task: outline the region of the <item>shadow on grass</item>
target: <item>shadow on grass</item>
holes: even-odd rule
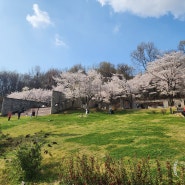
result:
[[[156,143],[151,146],[152,145],[140,146],[141,147],[133,146],[126,146],[114,148],[112,150],[111,149],[109,154],[114,158],[119,159],[124,157],[128,157],[132,158],[135,156],[137,156],[137,158],[147,158],[149,155],[151,159],[173,159],[173,157],[179,153],[179,151],[175,149],[168,145],[159,143]]]
[[[57,180],[58,179],[59,169],[60,166],[58,162],[51,162],[50,160],[49,164],[46,164],[42,165],[41,169],[41,173],[38,179],[35,179],[35,183],[51,183]]]
[[[48,137],[48,133],[45,133],[41,131],[41,132],[36,133],[33,135],[28,134],[19,136],[17,137],[11,137],[7,134],[8,135],[1,135],[0,144],[0,157],[2,157],[2,155],[5,159],[7,157],[5,156],[7,152],[11,152],[16,150],[19,146],[25,143],[32,142],[33,144],[37,142],[38,143],[42,144],[45,143],[45,139]]]
[[[165,129],[158,130],[154,129],[155,130],[151,129],[153,128],[144,130],[143,128],[137,128],[133,127],[135,128],[127,129],[124,131],[113,132],[107,133],[92,133],[78,137],[71,138],[64,140],[67,142],[73,142],[78,143],[89,146],[90,145],[94,145],[94,144],[99,146],[103,145],[112,144],[119,144],[123,143],[126,144],[133,143],[133,137],[136,139],[140,137],[157,137],[163,139],[163,138],[167,138],[171,137],[165,134]]]
[[[68,133],[64,133],[56,134],[52,133],[51,136],[52,136],[56,137],[54,136],[59,137],[69,137],[80,136],[82,134],[76,134]]]
[[[6,152],[12,151],[16,149],[24,140],[24,138],[25,137],[21,136],[14,138],[8,136],[10,135],[3,135],[3,137],[1,137],[0,144],[0,156],[4,156]]]

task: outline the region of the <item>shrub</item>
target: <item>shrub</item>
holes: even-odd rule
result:
[[[16,154],[16,157],[19,163],[24,175],[24,180],[31,180],[35,178],[39,175],[40,171],[42,157],[41,154],[41,145],[37,143],[33,144],[34,143],[30,143],[28,144],[24,144],[21,146],[19,148]]]
[[[17,147],[17,149],[13,151],[11,158],[6,158],[5,156],[5,168],[2,172],[3,176],[3,182],[0,178],[0,184],[14,184],[12,185],[20,184],[21,181],[30,181],[30,182],[34,181],[34,182],[39,180],[40,179],[41,171],[41,160],[42,162],[41,148],[43,141],[36,137],[30,137],[22,137],[17,139],[16,137],[15,142],[19,144]]]

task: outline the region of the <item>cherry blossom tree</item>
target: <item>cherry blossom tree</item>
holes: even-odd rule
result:
[[[139,74],[137,75],[132,79],[128,81],[128,83],[130,87],[131,92],[135,95],[136,98],[145,100],[147,99],[151,99],[158,98],[156,99],[164,98],[168,98],[169,100],[169,104],[172,105],[174,97],[179,97],[181,93],[184,97],[184,92],[181,88],[185,86],[184,82],[185,74],[185,55],[181,52],[174,52],[174,51],[165,54],[159,58],[154,61],[147,64],[147,66],[146,70],[143,74]]]
[[[143,100],[165,98],[169,98],[169,103],[171,106],[174,98],[175,97],[185,96],[185,81],[184,83],[185,75],[185,54],[179,51],[177,52],[172,51],[167,53],[153,61],[147,62],[146,71],[142,74],[138,74],[132,79],[126,80],[123,74],[111,73],[110,77],[106,76],[105,78],[98,70],[91,69],[87,71],[81,70],[70,72],[72,71],[63,72],[59,75],[53,77],[54,83],[52,84],[57,84],[57,86],[53,87],[53,90],[60,91],[64,94],[66,99],[70,99],[72,101],[72,105],[74,105],[75,101],[79,99],[88,108],[90,100],[93,100],[100,103],[104,102],[111,105],[113,104],[114,100],[123,99],[123,98],[128,99],[132,104],[132,98]],[[52,90],[36,89],[29,89],[28,87],[24,87],[22,92],[16,92],[12,93],[7,97],[21,99],[38,101],[43,102],[50,102],[51,98]]]
[[[102,93],[100,93],[102,81],[102,79],[101,75],[97,71],[92,69],[85,73],[83,71],[79,71],[74,73],[72,72],[65,72],[61,73],[60,77],[54,78],[57,83],[57,87],[54,88],[55,90],[60,91],[64,93],[66,98],[69,99],[71,99],[73,103],[71,104],[74,104],[75,100],[80,99],[88,107],[89,102],[92,98],[97,99],[100,95]]]
[[[92,69],[88,71],[84,77],[82,83],[82,98],[85,98],[85,103],[88,109],[89,103],[92,99],[93,99],[97,101],[99,101],[101,97],[101,89],[103,81],[101,80],[103,79],[102,75],[95,70],[93,69]]]
[[[134,95],[136,99],[142,99],[146,98],[146,97],[148,93],[148,89],[151,88],[150,85],[150,83],[152,79],[152,75],[146,72],[143,74],[141,74],[141,73],[137,75],[132,79],[127,82],[128,87],[126,88],[128,89],[130,93]]]
[[[103,100],[104,102],[109,104],[112,105],[113,101],[114,100],[116,99],[125,97],[126,91],[126,81],[124,77],[123,76],[123,75],[114,74],[106,83],[105,81],[102,87],[102,94]]]
[[[37,89],[31,89],[30,91],[28,87],[24,87],[22,92],[14,92],[8,95],[7,97],[17,99],[29,100],[41,102],[48,102],[46,103],[50,104],[52,93],[52,91],[51,90]]]
[[[148,64],[147,69],[148,73],[152,74],[153,78],[152,81],[155,86],[162,96],[163,95],[170,99],[169,100],[170,105],[172,105],[173,99],[174,97],[180,93],[180,87],[184,84],[185,72],[185,57],[184,53],[180,52],[172,52],[170,53],[165,54],[162,57]]]
[[[125,97],[124,99],[129,103],[129,107],[134,107],[135,103],[133,103],[137,100],[147,100],[153,97],[153,95],[151,95],[153,91],[153,87],[151,83],[152,77],[152,75],[146,72],[144,74],[140,73],[135,76],[134,78],[127,81],[126,82]]]
[[[54,78],[55,82],[56,80],[57,85],[54,89],[54,90],[59,91],[64,93],[66,99],[70,99],[72,101],[72,105],[74,105],[75,100],[77,100],[81,95],[82,84],[81,82],[83,81],[85,74],[81,71],[79,71],[74,73],[72,72],[62,72],[59,77]]]

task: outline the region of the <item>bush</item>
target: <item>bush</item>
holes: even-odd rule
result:
[[[25,144],[19,147],[19,148],[16,154],[16,157],[19,163],[24,175],[24,180],[34,180],[32,179],[37,178],[40,173],[41,162],[42,158],[41,153],[41,145],[40,145],[37,143],[34,144],[32,143],[28,144]]]
[[[29,182],[37,181],[40,176],[41,162],[42,158],[41,153],[41,145],[37,143],[34,144],[29,142],[28,144],[28,142],[23,144],[15,151],[15,154],[13,158],[11,159],[6,159],[6,167],[3,171],[3,181],[1,178],[0,184],[9,185],[11,184],[14,185],[20,184],[21,181],[31,181]]]

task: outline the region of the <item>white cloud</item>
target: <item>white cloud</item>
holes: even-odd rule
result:
[[[55,37],[55,44],[57,47],[60,46],[67,48],[68,48],[68,46],[60,37],[60,35],[56,34]]]
[[[133,14],[143,17],[158,17],[169,14],[170,12],[176,19],[180,19],[184,20],[185,18],[185,1],[183,0],[97,0],[102,6],[109,5],[112,7],[115,12],[130,12]]]
[[[29,13],[26,17],[26,20],[35,28],[43,27],[48,25],[52,24],[52,23],[49,16],[47,12],[43,11],[40,10],[38,4],[33,4],[33,9],[34,13],[33,15],[29,15]]]

